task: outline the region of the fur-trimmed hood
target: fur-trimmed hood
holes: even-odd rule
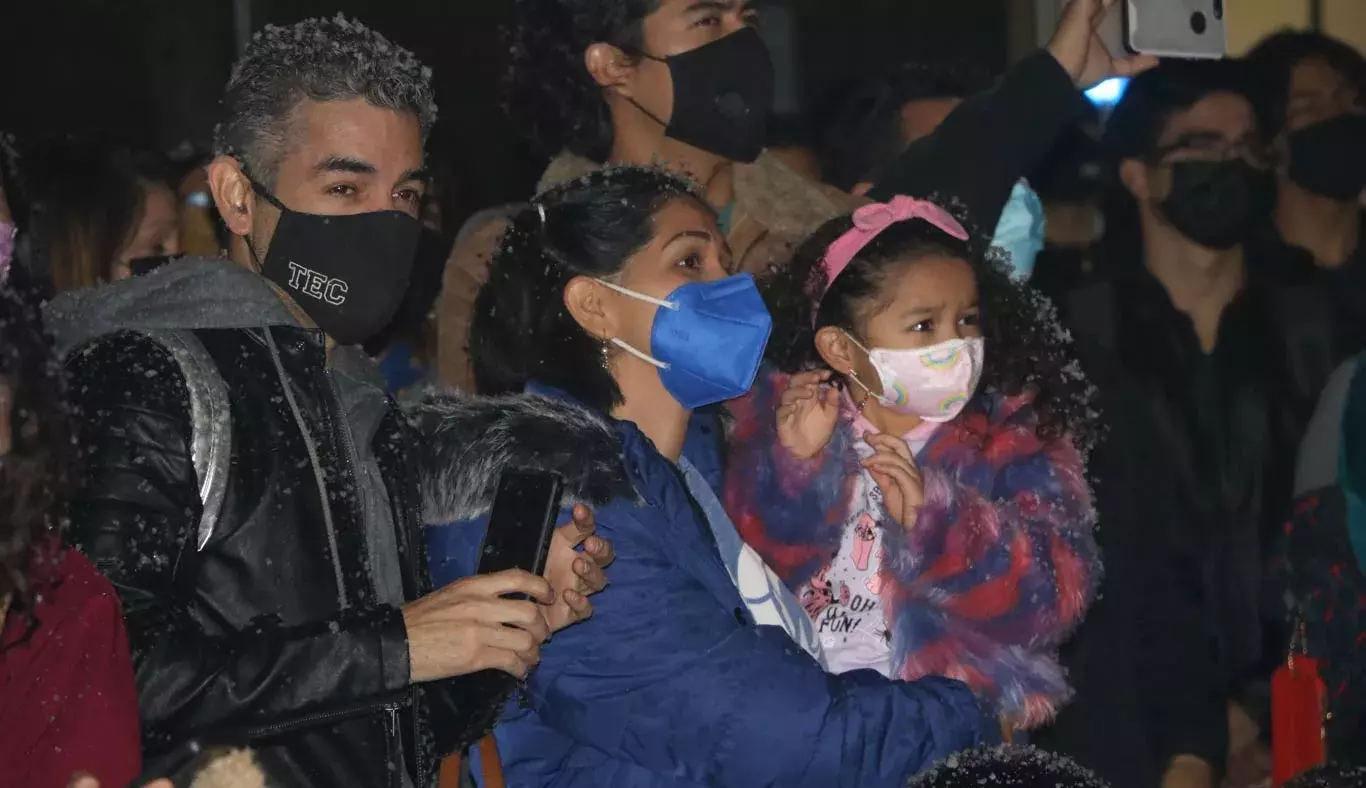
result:
[[[472,520],[488,513],[502,473],[508,468],[556,472],[564,481],[564,506],[582,503],[597,508],[618,497],[636,497],[623,463],[620,438],[612,422],[601,414],[574,402],[533,394],[486,397],[451,392],[431,393],[408,412],[423,439],[417,453],[425,524],[432,525]]]

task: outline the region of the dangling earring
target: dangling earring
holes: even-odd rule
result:
[[[610,371],[610,360],[611,344],[609,339],[601,339],[599,348],[600,362],[604,370]]]

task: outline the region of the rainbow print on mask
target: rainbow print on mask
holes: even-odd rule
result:
[[[881,392],[869,391],[883,406],[936,423],[949,421],[958,415],[975,393],[981,377],[985,342],[980,338],[952,339],[929,348],[911,349],[897,349],[877,348],[865,351],[878,374],[881,384]],[[859,385],[864,385],[855,376],[854,381]]]
[[[949,343],[945,343],[938,346],[926,349],[921,359],[924,366],[931,369],[944,369],[956,364],[962,353],[964,346],[944,347]],[[938,353],[934,352],[937,348],[941,348]]]

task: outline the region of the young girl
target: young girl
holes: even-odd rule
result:
[[[960,222],[933,203],[900,197],[823,225],[766,288],[775,327],[767,356],[782,372],[760,379],[750,397],[731,405],[736,419],[726,488],[727,508],[742,535],[803,599],[833,673],[866,668],[901,680],[935,674],[961,679],[994,701],[1012,727],[1027,729],[1049,720],[1069,692],[1054,650],[1082,616],[1099,578],[1093,507],[1079,450],[1091,441],[1090,389],[1070,355],[1067,339],[1042,301],[1011,280],[996,262],[973,257]],[[839,500],[833,510],[818,503]]]

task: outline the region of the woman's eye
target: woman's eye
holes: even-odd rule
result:
[[[397,192],[396,196],[401,200],[408,203],[415,204],[419,203],[422,199],[422,195],[417,190],[411,189],[407,189]]]
[[[328,188],[328,194],[340,197],[349,197],[353,196],[357,193],[357,189],[352,184],[338,184]]]
[[[741,18],[746,26],[758,28],[761,24],[761,16],[757,10],[747,10]]]
[[[703,263],[701,255],[697,253],[692,253],[679,261],[678,266],[696,270],[701,268]]]
[[[714,27],[719,26],[721,22],[721,17],[713,15],[700,19],[696,24],[697,27]]]

